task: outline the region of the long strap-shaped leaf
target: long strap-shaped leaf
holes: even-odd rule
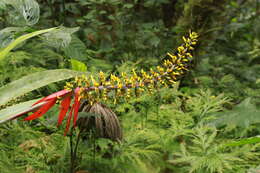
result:
[[[0,88],[0,105],[4,105],[5,104],[9,101],[15,98],[34,90],[47,85],[51,83],[56,82],[67,79],[84,74],[83,72],[74,71],[72,70],[63,69],[59,69],[57,70],[48,70],[31,74],[20,79],[12,82]]]
[[[9,107],[1,110],[0,113],[0,123],[2,123],[15,118],[18,117],[18,116],[37,109],[42,106],[46,102],[43,102],[37,105],[33,106],[31,105],[40,99],[34,99],[36,100],[31,100],[26,102],[20,103],[16,105],[12,106]]]
[[[26,40],[39,35],[45,33],[50,32],[58,28],[48,28],[50,29],[46,29],[37,31],[27,34],[21,36],[16,39],[6,47],[0,51],[0,60],[4,59],[9,52],[13,49],[19,44]]]

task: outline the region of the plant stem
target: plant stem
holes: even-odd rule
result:
[[[65,7],[66,9],[65,4],[65,0],[62,0],[62,11],[63,9],[62,13],[63,17],[62,15],[62,21],[65,26],[66,11]]]
[[[77,136],[75,147],[73,147],[73,129],[75,128],[72,128],[70,136],[70,146],[71,154],[70,152],[71,156],[71,173],[74,173],[76,165],[75,164],[77,160],[77,151],[80,139],[81,132],[80,130]]]
[[[71,170],[70,168],[70,173],[74,173],[74,158],[73,143],[73,135],[72,137],[73,134],[71,130],[70,139],[70,148],[71,162],[71,168],[70,166]]]
[[[55,11],[54,8],[54,4],[52,4],[51,0],[48,0],[47,3],[47,4],[50,8],[51,14],[51,18],[52,24],[54,27],[55,23],[54,12]]]
[[[74,150],[74,154],[73,156],[74,164],[77,160],[77,152],[80,139],[81,130],[80,130],[77,136],[76,142]]]
[[[156,111],[158,124],[158,128],[160,126],[160,122],[159,109],[161,101],[161,96],[159,91],[157,87],[156,101],[157,99],[156,107]]]
[[[95,172],[96,166],[96,162],[95,164],[96,160],[96,131],[94,128],[93,133],[93,137],[92,135],[93,139],[93,155],[94,165],[93,163],[94,170]]]
[[[148,105],[146,105],[145,108],[145,121],[144,126],[145,128],[148,120]]]

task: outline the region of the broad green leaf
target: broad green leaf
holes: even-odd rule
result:
[[[39,35],[45,33],[50,32],[55,30],[57,28],[49,28],[51,29],[46,29],[37,31],[27,34],[23,35],[19,37],[13,41],[6,47],[0,51],[0,60],[1,60],[6,57],[7,54],[18,45],[23,42],[31,38]]]
[[[226,147],[233,147],[249,144],[255,144],[260,142],[260,136],[255,136],[257,137],[253,137],[239,140],[239,141],[232,142],[224,145]]]
[[[260,110],[256,108],[256,107],[254,104],[250,103],[251,98],[248,98],[246,99],[235,107],[230,111],[222,112],[218,113],[221,115],[218,119],[214,120],[213,124],[218,127],[226,125],[228,126],[235,127],[241,127],[245,128],[249,126],[251,124],[260,123]]]
[[[33,25],[37,23],[39,19],[40,15],[40,10],[39,5],[36,0],[1,0],[0,5],[0,9],[1,7],[4,9],[8,10],[8,12],[6,17],[8,21],[9,22],[13,25],[18,26],[18,25],[22,26],[27,25]],[[8,6],[12,7],[11,9],[9,8],[5,8]]]
[[[51,83],[56,82],[67,79],[84,74],[84,73],[76,71],[64,69],[60,69],[56,70],[48,70],[31,74],[20,79],[12,82],[0,88],[0,105],[4,105],[5,104],[9,101],[13,99],[31,91],[47,85]]]
[[[61,26],[52,32],[50,32],[43,34],[43,39],[47,44],[48,46],[52,46],[56,48],[66,48],[71,42],[72,38],[72,34],[78,31],[79,29],[79,27],[68,28],[66,27]]]
[[[25,102],[14,105],[1,110],[0,113],[0,123],[2,123],[6,121],[10,120],[24,113],[29,112],[39,107],[45,103],[41,103],[34,106],[31,105],[40,99],[34,99],[36,100],[32,100]]]
[[[79,60],[82,60],[86,58],[87,56],[86,51],[87,49],[85,45],[80,39],[75,36],[72,36],[71,42],[70,42],[68,46],[64,48],[64,52],[67,57]]]
[[[87,71],[87,67],[83,62],[73,59],[71,59],[71,66],[72,70],[78,71],[85,72]]]
[[[36,2],[38,1],[32,0],[24,0],[22,5],[20,6],[19,10],[21,14],[22,14],[24,19],[28,25],[32,25],[36,24],[39,20],[40,16],[40,8],[38,3]]]

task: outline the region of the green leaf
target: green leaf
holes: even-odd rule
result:
[[[255,144],[260,142],[260,137],[258,136],[254,137],[248,138],[233,142],[225,144],[224,146],[227,147],[233,147],[249,144]]]
[[[79,29],[79,27],[78,27],[69,28],[61,26],[52,32],[50,32],[43,34],[43,40],[48,44],[46,45],[51,46],[57,48],[66,48],[71,42],[72,38],[72,34],[78,31]]]
[[[84,43],[78,38],[74,36],[72,36],[72,39],[70,43],[67,47],[64,48],[64,52],[67,57],[79,60],[82,60],[86,58],[87,57],[86,50],[87,49]]]
[[[39,5],[36,0],[1,0],[3,5],[6,6],[8,5],[12,7],[10,10],[10,8],[6,8],[4,9],[8,10],[7,16],[8,14],[8,22],[11,22],[11,24],[16,25],[22,26],[27,25],[33,25],[37,23],[39,19],[40,15],[40,10]]]
[[[158,37],[154,36],[150,39],[150,41],[151,45],[155,47],[159,47],[158,46],[160,43],[160,39]]]
[[[218,119],[214,120],[213,124],[218,127],[220,127],[226,125],[233,127],[241,127],[245,128],[249,126],[251,124],[260,123],[260,110],[256,108],[256,107],[254,104],[250,103],[251,98],[248,98],[246,99],[235,107],[234,106],[233,110],[224,112],[220,112],[221,116]]]
[[[25,102],[14,105],[1,110],[0,113],[0,123],[2,123],[12,119],[16,117],[17,117],[17,115],[32,111],[33,110],[39,107],[45,103],[41,103],[37,105],[33,106],[31,105],[40,99],[34,99],[36,100],[32,100]]]
[[[6,47],[0,51],[0,60],[4,59],[8,53],[18,45],[23,42],[31,38],[39,35],[45,33],[50,32],[55,30],[57,28],[49,28],[51,29],[46,29],[37,31],[27,34],[23,35],[19,37],[13,41]]]
[[[131,4],[127,3],[129,4],[124,4],[123,6],[124,8],[128,8],[129,9],[135,7],[133,6],[135,5]]]
[[[73,59],[71,59],[71,66],[72,70],[78,71],[85,72],[87,71],[87,67],[83,62]]]
[[[81,72],[64,69],[59,69],[57,70],[48,70],[31,74],[20,79],[12,82],[0,88],[0,105],[4,105],[5,104],[9,101],[15,98],[25,94],[31,91],[47,85],[51,83],[56,82],[67,79],[84,74],[84,73]]]

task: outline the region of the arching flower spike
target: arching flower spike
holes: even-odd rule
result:
[[[168,53],[168,57],[163,62],[161,66],[157,66],[155,69],[151,69],[147,72],[143,70],[136,72],[134,68],[131,74],[127,75],[124,73],[117,75],[112,74],[107,78],[102,71],[96,78],[91,75],[90,76],[76,77],[74,81],[66,84],[65,89],[50,95],[38,101],[32,105],[32,107],[41,104],[36,112],[26,118],[25,120],[32,120],[40,117],[50,109],[55,104],[57,100],[61,100],[61,106],[57,125],[59,126],[65,118],[68,111],[69,111],[65,132],[65,136],[71,126],[71,121],[73,116],[73,127],[75,127],[77,122],[79,109],[81,100],[87,100],[92,105],[110,99],[114,99],[115,104],[118,99],[123,97],[128,98],[132,96],[137,96],[145,90],[152,92],[152,90],[162,86],[168,87],[175,84],[188,70],[192,61],[192,52],[197,42],[198,34],[194,32],[190,32],[188,37],[183,37],[184,44],[178,47],[176,52],[172,54]],[[114,89],[114,94],[108,95],[108,93]],[[71,100],[74,99],[73,105],[71,107]]]

